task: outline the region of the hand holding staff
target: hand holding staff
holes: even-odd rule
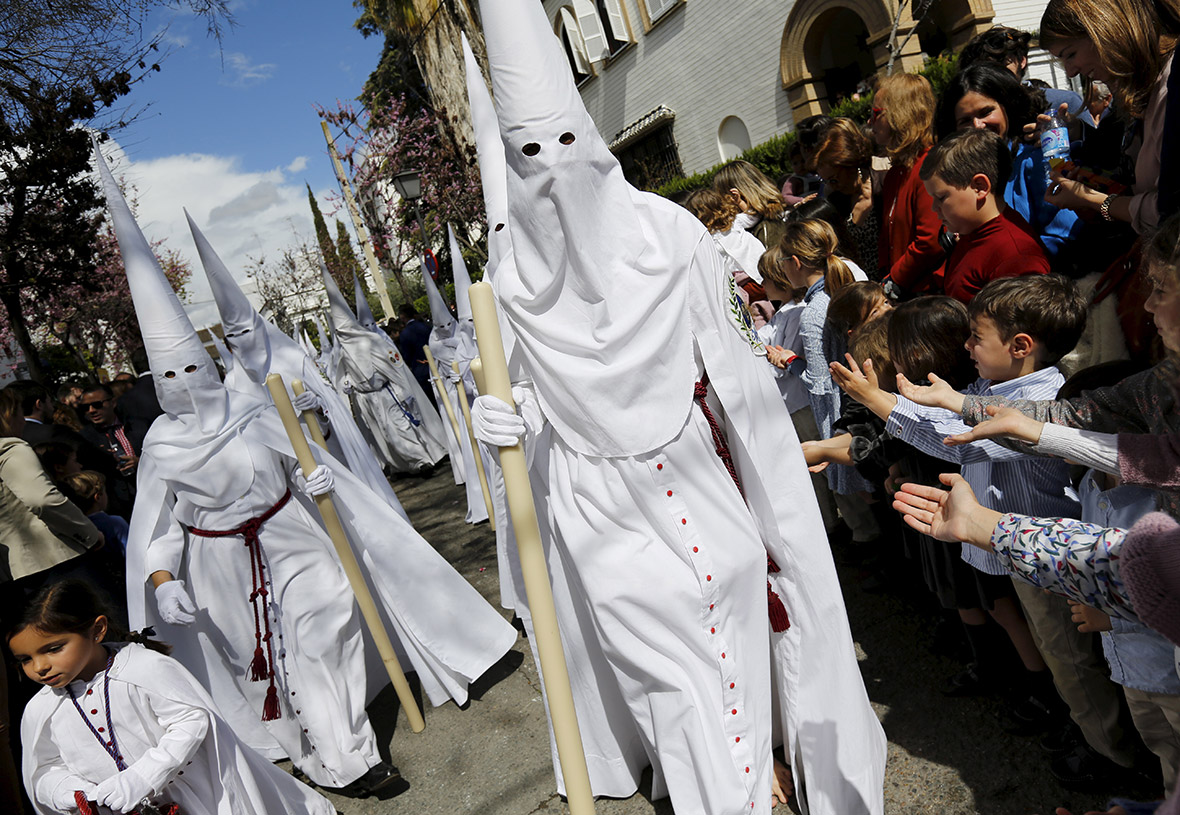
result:
[[[424,729],[424,720],[411,691],[354,553],[348,541],[330,494],[315,495],[316,503],[345,573],[356,597],[359,606],[413,732],[418,733]],[[266,383],[305,477],[317,468],[317,464],[296,416],[281,376],[273,373],[267,376]]]
[[[522,442],[500,449],[500,461],[505,483],[507,502],[515,533],[523,577],[532,617],[536,644],[570,811],[574,815],[591,815],[594,811],[594,802],[552,595]],[[470,286],[469,293],[487,393],[512,405],[511,385],[491,286],[483,281]]]
[[[457,388],[461,411],[463,415],[468,437],[470,441],[481,490],[490,523],[495,526],[495,517],[491,495],[480,451],[473,433],[470,410],[464,385],[460,379]],[[452,369],[456,374],[460,374],[460,369],[458,361],[452,361]]]
[[[451,425],[456,443],[461,450],[462,446],[460,430],[453,406],[449,399],[449,395],[434,358],[428,346],[422,346],[428,364],[439,400],[444,406]]]
[[[326,441],[314,410],[303,411],[303,419],[308,428],[308,432],[312,439],[323,449],[327,450]],[[292,379],[292,390],[298,396],[306,392],[302,379]]]

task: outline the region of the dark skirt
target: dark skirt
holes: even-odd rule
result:
[[[916,537],[916,547],[926,585],[937,597],[943,607],[949,609],[964,609],[980,608],[992,610],[997,600],[1016,595],[1009,575],[990,575],[973,568],[961,558],[961,544],[941,542],[907,527],[907,531]]]

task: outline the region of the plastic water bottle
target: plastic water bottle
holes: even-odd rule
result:
[[[1056,111],[1051,109],[1047,113],[1050,119],[1050,124],[1041,132],[1041,143],[1044,162],[1044,170],[1047,184],[1051,182],[1050,173],[1051,169],[1060,169],[1061,165],[1070,159],[1070,142],[1067,127]]]

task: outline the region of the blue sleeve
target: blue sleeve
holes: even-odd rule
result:
[[[1040,146],[1027,145],[1015,156],[1013,173],[1005,189],[1005,202],[1019,213],[1031,226],[1050,258],[1055,257],[1066,242],[1075,239],[1080,232],[1083,223],[1073,210],[1058,208],[1044,200],[1047,187],[1043,165],[1043,155]]]
[[[889,433],[930,456],[962,465],[990,461],[1012,461],[1030,458],[1027,454],[1014,451],[1001,446],[990,440],[983,440],[964,445],[950,446],[943,444],[943,438],[965,432],[971,428],[957,414],[948,410],[924,407],[898,394],[896,405],[888,417],[886,428]]]

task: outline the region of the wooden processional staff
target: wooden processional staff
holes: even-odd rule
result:
[[[470,409],[465,388],[462,381],[460,369],[458,361],[452,361],[452,368],[455,374],[460,376],[460,380],[457,384],[457,389],[460,406],[474,458],[482,495],[491,525],[495,527],[495,516],[491,494],[481,454],[473,433]]]
[[[533,623],[535,642],[571,815],[593,815],[594,802],[552,595],[522,441],[513,446],[499,448],[501,468],[505,484],[506,501],[516,537],[522,574]],[[469,292],[486,393],[513,405],[510,381],[492,288],[487,282],[471,284]]]
[[[435,359],[428,346],[423,346],[423,351],[432,375],[432,379],[439,401],[443,404],[451,425],[456,443],[460,451],[462,447],[462,439],[458,422],[444,382],[441,376]]]
[[[424,731],[424,720],[398,660],[394,649],[340,520],[330,494],[321,494],[314,499],[372,637],[409,722],[412,731],[418,733]],[[273,373],[266,376],[266,385],[272,397],[305,478],[318,466],[280,375]],[[319,427],[313,413],[311,420]]]

